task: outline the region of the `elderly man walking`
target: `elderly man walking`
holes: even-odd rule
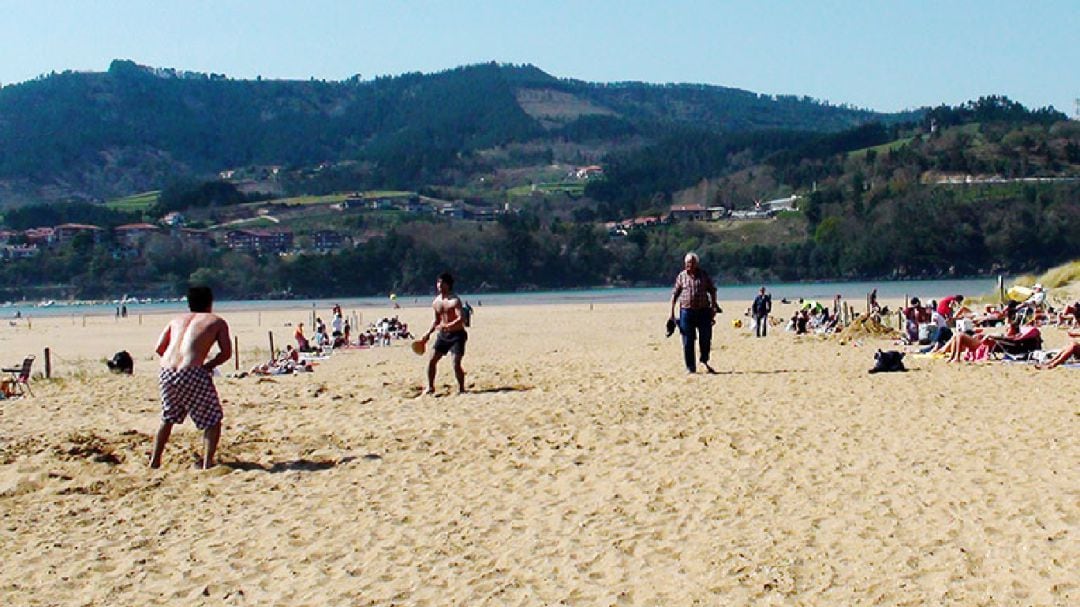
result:
[[[672,294],[670,319],[675,320],[675,307],[679,306],[678,324],[682,338],[685,365],[689,373],[696,373],[695,352],[695,339],[700,340],[700,360],[710,374],[716,372],[709,364],[713,321],[716,313],[720,312],[715,285],[710,277],[699,265],[699,256],[691,251],[684,257],[684,268],[676,278]]]

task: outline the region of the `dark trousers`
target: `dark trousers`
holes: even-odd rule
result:
[[[712,320],[713,316],[710,309],[692,309],[682,308],[680,312],[679,327],[682,338],[685,365],[688,371],[696,373],[695,353],[694,349],[695,339],[700,339],[700,361],[705,363],[709,361],[712,331]]]
[[[755,331],[756,337],[765,337],[767,332],[768,318],[768,314],[762,315],[754,314],[755,326]]]

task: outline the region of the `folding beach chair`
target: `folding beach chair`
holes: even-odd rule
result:
[[[11,376],[4,383],[9,384],[12,390],[17,390],[19,395],[24,396],[28,393],[33,396],[32,390],[30,388],[30,378],[31,368],[36,356],[30,355],[25,358],[20,366],[9,367],[0,369],[0,372],[9,374]]]

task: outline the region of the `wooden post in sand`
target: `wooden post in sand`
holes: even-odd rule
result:
[[[140,326],[142,325],[143,315],[141,314],[139,314],[138,319],[138,323]]]
[[[51,352],[49,347],[45,347],[44,350],[45,378],[51,378]]]
[[[240,364],[240,354],[239,347],[238,336],[234,335],[234,345],[233,349],[234,363],[234,369],[239,372]]]
[[[1005,301],[1005,295],[1004,280],[1003,275],[999,275],[997,279],[998,283],[999,299],[999,304],[1003,304]]]
[[[257,326],[260,326],[261,328],[261,313],[260,311],[257,315]]]
[[[272,361],[276,357],[274,347],[274,339],[272,331],[268,331],[270,351],[270,357]]]
[[[85,327],[86,325],[86,314],[82,315],[82,326]]]

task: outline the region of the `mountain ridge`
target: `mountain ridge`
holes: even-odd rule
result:
[[[762,95],[732,88],[700,84],[595,83],[557,78],[534,66],[481,63],[430,74],[410,73],[367,80],[233,80],[224,76],[142,66],[127,60],[114,60],[106,72],[64,72],[0,89],[0,198],[28,201],[105,198],[158,188],[176,177],[211,175],[228,168],[249,165],[307,166],[344,161],[359,163],[359,175],[368,185],[413,186],[438,180],[478,151],[516,143],[600,141],[606,149],[619,149],[627,136],[653,141],[670,128],[691,128],[720,132],[784,129],[832,132],[871,122],[901,122],[916,113],[881,113],[825,104],[806,97]]]

